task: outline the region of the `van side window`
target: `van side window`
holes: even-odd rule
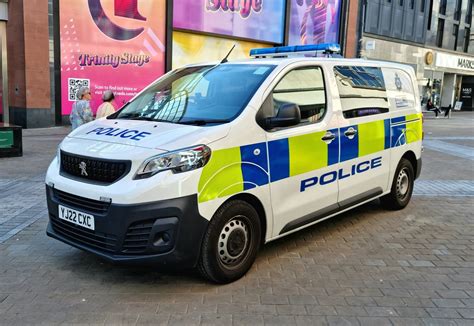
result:
[[[265,117],[276,117],[281,106],[288,103],[293,103],[298,105],[301,113],[301,121],[298,126],[317,122],[322,120],[326,112],[326,99],[323,74],[320,67],[306,67],[293,70],[286,74],[279,82],[265,102],[260,111],[258,116]]]
[[[348,66],[335,66],[334,70],[339,92],[344,118],[349,119],[385,113],[389,111],[389,106],[385,84],[382,72],[380,68],[372,67]]]

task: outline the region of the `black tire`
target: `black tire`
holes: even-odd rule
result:
[[[261,227],[259,217],[257,212],[251,205],[244,201],[240,200],[233,200],[220,207],[213,217],[204,236],[202,246],[200,259],[197,267],[201,275],[205,278],[216,283],[230,283],[242,277],[251,267],[256,257],[259,248],[261,236]]]
[[[414,169],[412,164],[408,159],[402,158],[399,163],[394,176],[390,193],[380,198],[382,205],[386,208],[392,210],[399,210],[405,208],[408,204],[411,198],[413,190],[414,184]]]

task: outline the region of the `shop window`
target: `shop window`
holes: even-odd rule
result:
[[[447,0],[440,0],[439,14],[444,15],[446,14]]]
[[[454,20],[455,20],[459,21],[461,17],[461,8],[462,0],[456,0],[456,5],[454,15]]]
[[[444,19],[440,19],[442,18],[438,19],[438,27],[437,32],[436,43],[437,47],[442,47],[443,42],[444,26]]]
[[[458,37],[459,29],[459,25],[455,24],[453,26],[454,45],[454,50],[456,51],[458,43]]]
[[[336,66],[334,70],[339,92],[344,118],[349,119],[385,113],[389,111],[386,89],[381,69],[373,67],[343,66]]]
[[[473,24],[472,23],[472,12],[473,8],[472,8],[474,1],[474,0],[470,0],[469,2],[468,0],[468,6],[467,13],[465,19],[465,23],[469,25]]]
[[[465,28],[465,32],[464,47],[463,51],[467,53],[468,52],[470,37],[470,28]]]
[[[432,15],[433,11],[433,0],[429,0],[430,2],[430,4],[428,14],[428,25],[427,29],[430,30],[431,30]]]

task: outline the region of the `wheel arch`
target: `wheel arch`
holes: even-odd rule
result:
[[[406,152],[405,152],[401,159],[405,158],[406,159],[412,164],[414,170],[415,176],[416,179],[416,174],[418,170],[418,161],[414,152],[410,150]]]
[[[263,246],[265,242],[267,229],[268,225],[265,210],[263,205],[259,199],[255,195],[247,193],[240,193],[233,196],[226,200],[221,206],[225,204],[230,201],[237,200],[241,200],[246,202],[256,209],[261,225],[261,233],[260,246]]]

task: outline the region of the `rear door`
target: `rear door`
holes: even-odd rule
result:
[[[342,111],[340,118],[341,126],[339,130],[340,147],[339,195],[338,199],[341,210],[381,194],[387,190],[390,168],[390,121],[389,104],[384,80],[381,68],[375,67],[351,66],[334,66],[334,72],[339,91]]]

